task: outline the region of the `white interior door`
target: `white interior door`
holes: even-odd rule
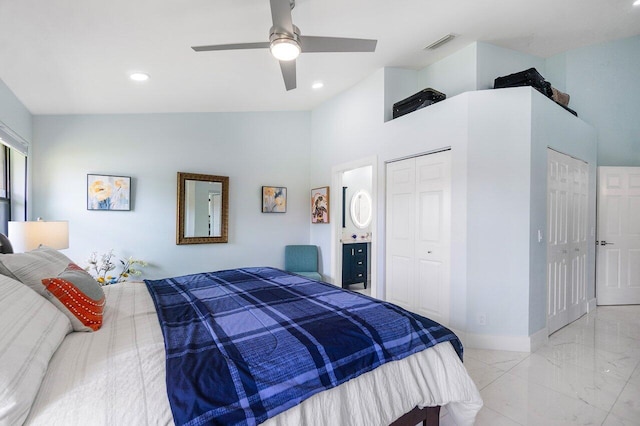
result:
[[[547,213],[547,322],[548,332],[552,333],[583,315],[587,310],[586,293],[587,233],[588,183],[589,179],[588,164],[553,150],[548,149]]]
[[[597,305],[640,304],[640,167],[598,167],[598,221],[596,289]]]
[[[387,300],[444,324],[449,323],[450,264],[451,151],[445,151],[391,163],[387,165]]]

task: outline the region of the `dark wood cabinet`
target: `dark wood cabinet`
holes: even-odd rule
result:
[[[343,244],[342,271],[342,288],[348,288],[350,284],[364,283],[364,287],[367,288],[368,268],[368,262],[367,257],[368,243],[356,243],[352,244]]]

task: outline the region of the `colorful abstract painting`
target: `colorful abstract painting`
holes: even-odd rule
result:
[[[87,174],[87,210],[104,210],[127,211],[131,210],[130,191],[131,178],[122,176],[99,175]]]
[[[287,205],[287,187],[262,186],[262,213],[285,213]]]
[[[311,219],[312,223],[329,223],[330,207],[329,187],[329,186],[312,189],[311,194],[311,212],[312,214]]]

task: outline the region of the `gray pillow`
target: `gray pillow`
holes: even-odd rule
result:
[[[17,280],[28,286],[42,296],[45,296],[45,288],[42,284],[42,279],[47,278],[54,277],[63,272],[72,261],[67,257],[58,251],[49,247],[42,246],[34,250],[24,253],[6,254],[0,254],[0,274],[4,275]]]

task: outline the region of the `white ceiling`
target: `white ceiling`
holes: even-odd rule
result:
[[[285,91],[278,63],[270,56],[269,49],[195,53],[189,46],[200,45],[267,41],[271,18],[268,0],[0,0],[0,77],[33,114],[299,110],[309,110],[385,66],[420,69],[477,40],[544,57],[579,47],[640,34],[640,7],[633,7],[631,0],[298,0],[293,12],[293,21],[304,35],[368,38],[378,39],[376,53],[303,53],[297,62],[298,89]],[[424,47],[448,33],[459,34],[455,40],[434,51],[423,51]],[[134,83],[127,78],[131,71],[144,71],[152,77],[147,83]],[[326,86],[320,90],[312,90],[310,85],[320,79]]]

